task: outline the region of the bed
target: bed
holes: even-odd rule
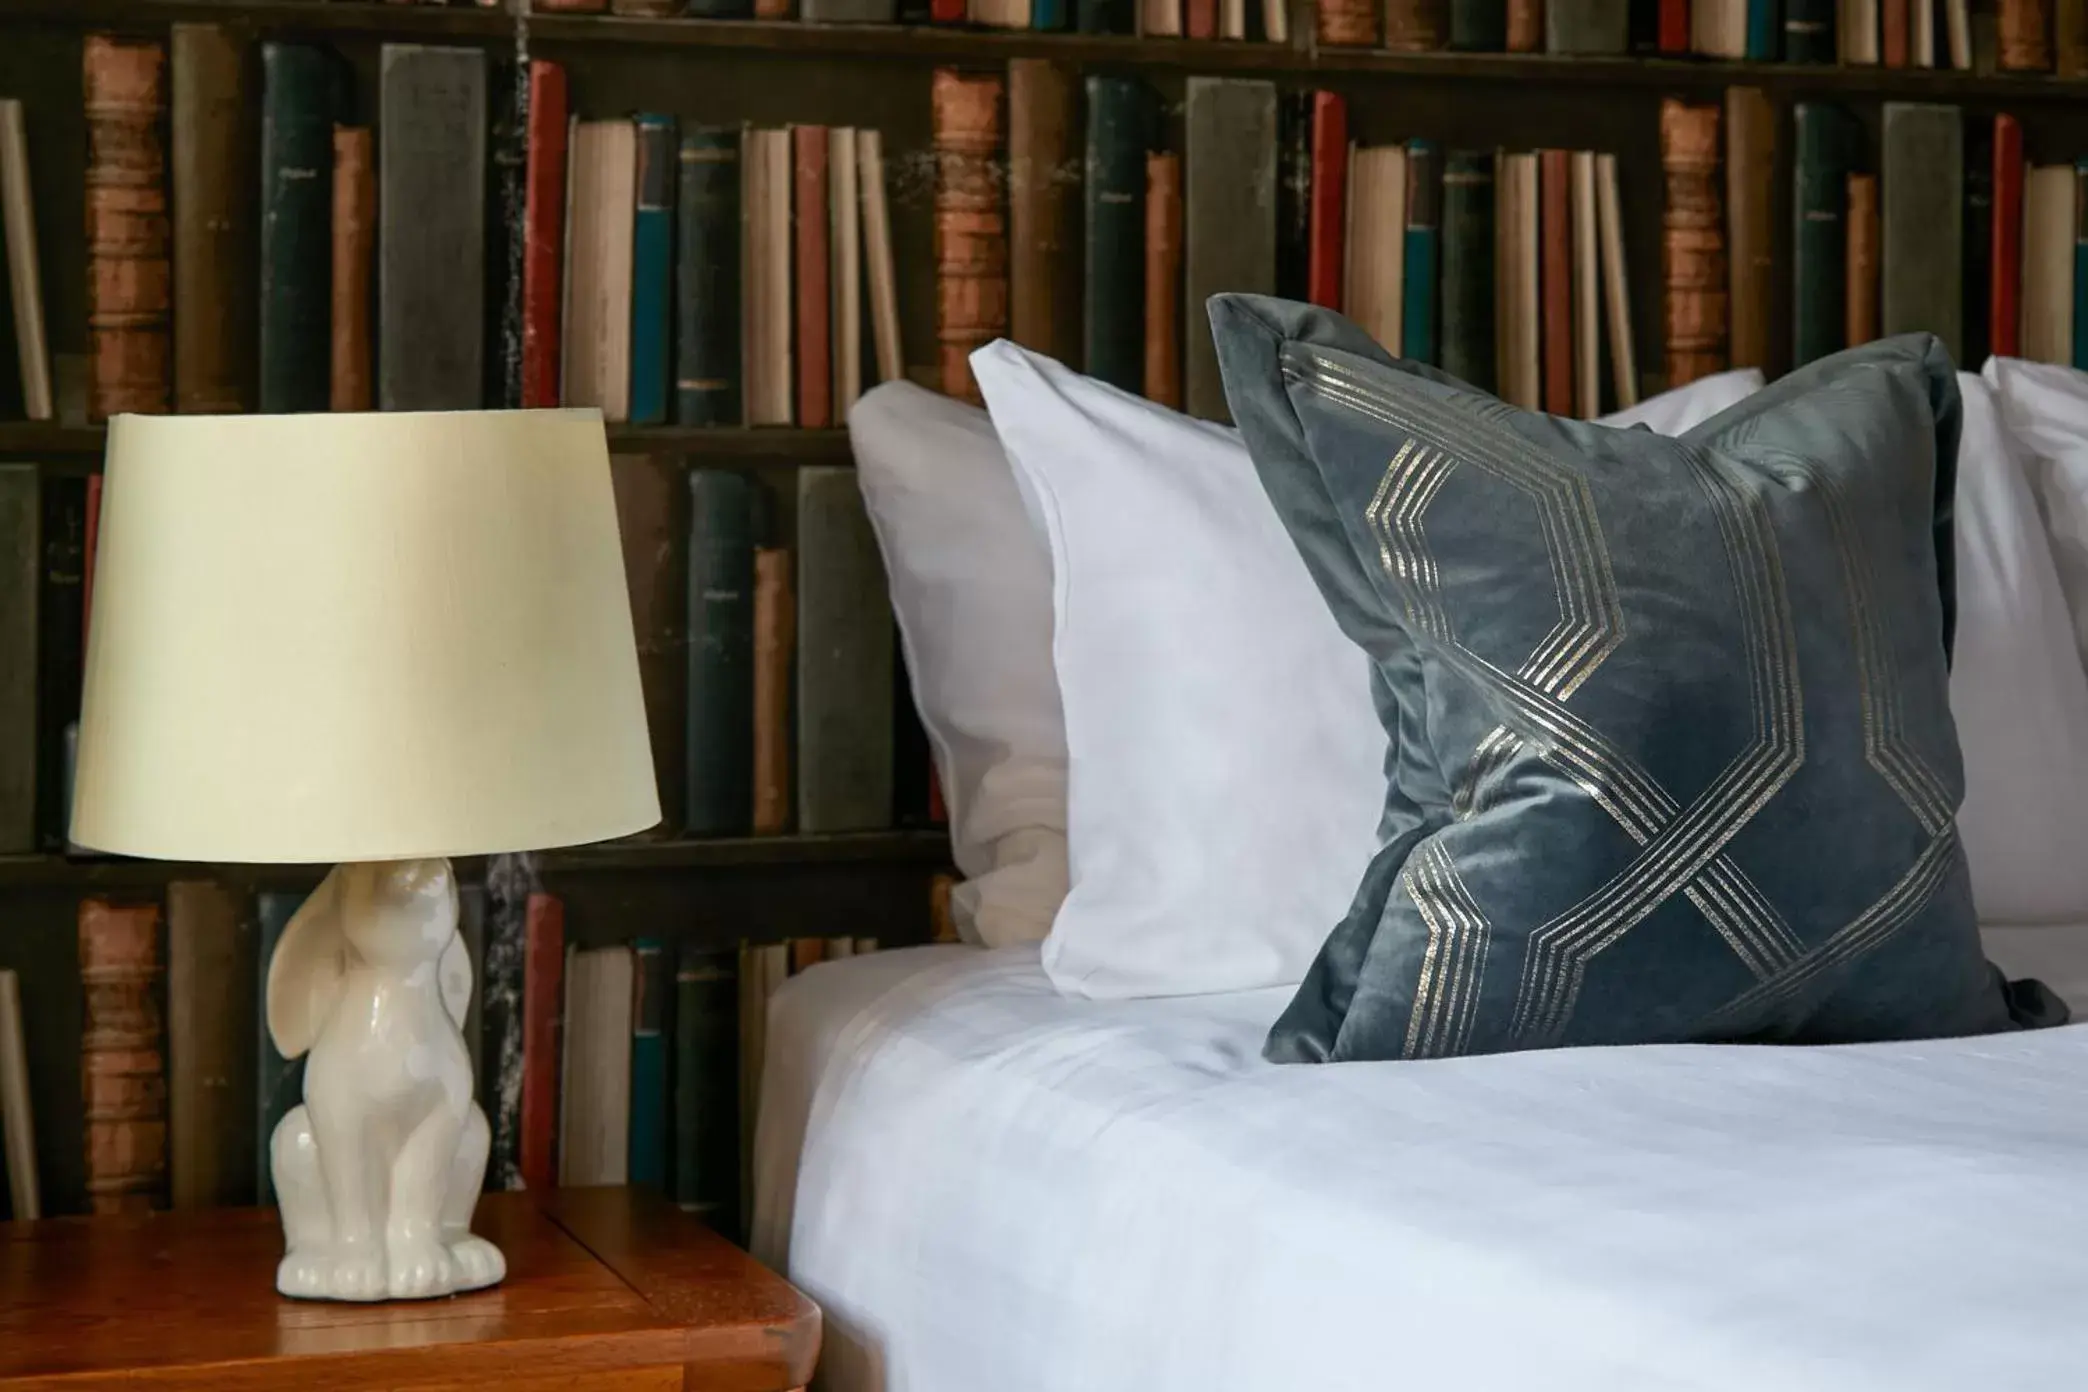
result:
[[[832,1392],[1268,1392],[1271,1388],[1850,1391],[2081,1386],[2088,1364],[2088,1025],[1959,1041],[1833,1048],[1663,1047],[1570,1050],[1419,1063],[1274,1068],[1257,1051],[1288,990],[1118,1002],[1069,1000],[1053,991],[1032,948],[951,947],[904,950],[822,965],[789,982],[772,1003],[756,1161],[755,1251],[820,1303],[828,1321],[820,1384]],[[2088,980],[2088,929],[1990,933],[1995,960],[2069,986]]]

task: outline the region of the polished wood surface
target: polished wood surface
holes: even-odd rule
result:
[[[282,1236],[273,1209],[0,1224],[0,1392],[75,1392],[97,1388],[210,1389],[231,1392],[277,1387],[340,1389],[482,1389],[497,1379],[501,1392],[546,1388],[689,1389],[693,1392],[786,1392],[807,1382],[818,1352],[821,1317],[812,1303],[692,1217],[647,1191],[608,1188],[482,1197],[474,1229],[502,1247],[510,1266],[507,1281],[491,1290],[426,1301],[360,1305],[286,1300],[272,1289]]]

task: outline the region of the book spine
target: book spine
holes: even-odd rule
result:
[[[1845,114],[1838,107],[1818,102],[1799,102],[1793,107],[1794,149],[1793,178],[1793,362],[1801,366],[1844,347],[1846,307],[1847,234],[1844,215],[1851,138]]]
[[[167,1145],[167,1086],[159,996],[164,970],[160,947],[160,912],[157,905],[118,905],[86,898],[78,909],[78,950],[84,1002],[80,1051],[88,1199],[93,1214],[140,1213],[159,1206],[166,1177]]]
[[[1315,7],[1317,39],[1321,46],[1375,47],[1379,37],[1379,7],[1370,0],[1319,0]]]
[[[1383,17],[1383,46],[1388,50],[1402,52],[1432,52],[1444,48],[1448,37],[1450,0],[1387,0]],[[1621,14],[1624,0],[1595,0],[1596,4],[1615,6]]]
[[[1143,247],[1146,150],[1151,142],[1155,113],[1153,93],[1138,79],[1092,75],[1086,80],[1087,114],[1083,232],[1085,265],[1083,351],[1087,374],[1130,392],[1140,389],[1143,376],[1145,288]]]
[[[1992,143],[1993,155],[1991,182],[1992,216],[1989,237],[1989,347],[1991,354],[2008,357],[2020,356],[2019,335],[2024,169],[2021,128],[2015,117],[2000,113],[1994,120]]]
[[[792,315],[790,197],[792,179],[789,131],[781,129],[748,129],[743,140],[744,261],[743,326],[743,409],[748,425],[791,425],[795,412],[796,382],[791,363]]]
[[[335,127],[331,259],[331,309],[329,407],[336,411],[366,411],[372,408],[372,280],[376,227],[376,189],[372,132],[367,128]]]
[[[627,1182],[664,1191],[668,1188],[669,1131],[668,1058],[668,1015],[675,988],[661,941],[642,937],[633,944],[633,1009],[630,1046],[630,1106],[627,1147]]]
[[[737,128],[704,127],[687,130],[681,139],[678,238],[676,420],[685,426],[729,426],[740,422],[740,140]]]
[[[871,128],[856,131],[862,246],[877,377],[880,382],[898,380],[904,372],[881,133]]]
[[[167,411],[170,397],[169,333],[171,281],[166,173],[161,124],[165,102],[165,52],[159,43],[89,34],[83,45],[83,80],[88,136],[88,156],[85,174],[89,418],[95,422],[122,412],[155,413]]]
[[[329,176],[338,78],[329,54],[314,47],[270,42],[262,45],[263,109],[261,124],[260,352],[259,410],[273,413],[323,410],[331,404],[333,182]]]
[[[1964,337],[1965,364],[1981,365],[1992,351],[1990,345],[1994,196],[1994,155],[1992,124],[1977,120],[1965,129],[1963,213],[1960,226],[1964,255],[1961,326]]]
[[[557,1170],[556,1140],[558,1132],[565,952],[563,903],[556,895],[537,891],[528,896],[525,922],[521,1091],[519,1138],[519,1171],[522,1188],[543,1191],[554,1187]]]
[[[1541,255],[1540,276],[1543,334],[1544,409],[1552,415],[1574,416],[1572,261],[1572,241],[1570,211],[1570,151],[1547,149],[1539,152]]]
[[[2021,356],[2030,361],[2066,365],[2072,361],[2072,330],[2075,190],[2072,165],[2043,165],[2028,171],[2025,188],[2022,309],[2023,323],[2019,333]]]
[[[1198,40],[1215,40],[1218,36],[1218,0],[1183,0],[1184,19],[1183,26],[1185,37]]]
[[[2088,158],[2080,158],[2074,164],[2074,236],[2072,318],[2070,364],[2076,368],[2088,368]]]
[[[1663,55],[1682,55],[1690,52],[1692,21],[1690,10],[1691,0],[1656,0],[1656,50]]]
[[[669,317],[671,305],[674,182],[677,163],[677,131],[673,117],[649,114],[636,117],[637,168],[633,228],[629,408],[629,420],[636,425],[659,425],[667,420],[669,367]]]
[[[1311,304],[1339,311],[1344,303],[1344,260],[1347,243],[1347,172],[1349,149],[1346,103],[1332,91],[1313,92],[1308,281],[1308,298]]]
[[[1778,160],[1776,145],[1779,116],[1763,89],[1737,86],[1726,89],[1726,182],[1729,247],[1729,364],[1736,368],[1757,367],[1773,377],[1778,373],[1771,322],[1773,259],[1773,192]]]
[[[1833,64],[1837,57],[1837,12],[1834,0],[1783,0],[1783,62],[1810,64]]]
[[[38,650],[41,564],[41,505],[37,464],[0,464],[0,650],[10,657],[0,668],[0,854],[29,854],[37,849],[38,676],[42,666]]]
[[[1505,31],[1506,51],[1530,53],[1542,51],[1545,37],[1545,0],[1506,0]],[[1686,5],[1688,0],[1661,0],[1665,3],[1680,3]]]
[[[863,388],[865,283],[860,180],[861,155],[856,128],[839,126],[831,131],[829,142],[829,228],[833,413],[836,422],[844,425]],[[1077,341],[1077,321],[1071,333]]]
[[[1132,34],[1136,28],[1131,0],[1077,0],[1076,13],[1076,28],[1082,34]]]
[[[524,1055],[524,1003],[526,991],[526,924],[529,875],[520,857],[493,857],[487,867],[483,967],[475,999],[481,1006],[481,1045],[475,1060],[478,1100],[488,1118],[491,1140],[484,1184],[488,1190],[507,1191],[521,1187],[521,1113]]]
[[[1880,53],[1882,65],[1888,68],[1902,69],[1911,65],[1912,35],[1912,0],[1879,0],[1880,28]]]
[[[2046,0],[1998,0],[1998,66],[2005,71],[2047,71],[2053,66],[2050,38],[2050,12]]]
[[[1441,344],[1440,366],[1450,375],[1490,393],[1495,389],[1495,174],[1491,152],[1451,151],[1446,158],[1442,189]]]
[[[1750,61],[1765,62],[1776,61],[1780,55],[1780,42],[1781,18],[1779,0],[1745,0],[1746,31],[1744,56]]]
[[[25,414],[29,420],[49,421],[55,414],[31,186],[28,149],[23,106],[19,100],[0,98],[0,240],[5,243],[9,292],[13,302],[13,322]]]
[[[1595,197],[1603,298],[1615,407],[1625,409],[1638,405],[1640,398],[1636,337],[1630,302],[1630,280],[1625,252],[1621,191],[1615,154],[1604,152],[1594,155]]]
[[[1719,180],[1719,108],[1663,100],[1660,135],[1664,185],[1662,261],[1666,372],[1670,389],[1725,369],[1728,307],[1724,222]]]
[[[930,21],[935,24],[958,25],[964,24],[967,19],[967,7],[966,0],[930,0]]]
[[[269,965],[283,933],[306,897],[302,893],[265,892],[256,895],[257,935],[253,994],[257,1034],[254,1106],[255,1186],[256,1201],[265,1206],[275,1203],[271,1151],[274,1133],[282,1118],[302,1100],[305,1058],[285,1059],[277,1050],[267,1025],[266,987]]]
[[[1879,312],[1878,274],[1880,259],[1880,205],[1877,175],[1852,172],[1848,177],[1847,198],[1847,322],[1845,330],[1845,345],[1854,347],[1878,338]]]
[[[685,546],[689,535],[681,468],[671,460],[650,455],[612,455],[610,465],[647,726],[662,817],[655,834],[672,834],[683,825],[686,758],[684,708],[688,667],[687,636],[688,573]]]
[[[545,408],[560,405],[561,327],[565,246],[568,148],[568,89],[564,67],[545,60],[531,60],[529,67],[529,102],[524,175],[521,310],[521,405],[526,408]]]
[[[828,193],[828,128],[800,125],[792,128],[794,187],[792,202],[795,255],[797,422],[801,428],[820,429],[832,426],[831,337],[831,304]]]
[[[691,470],[687,598],[687,656],[686,821],[690,832],[709,835],[743,833],[750,824],[752,804],[753,644],[754,559],[756,499],[749,479],[729,469]]]
[[[1183,307],[1184,407],[1190,415],[1213,420],[1227,419],[1228,409],[1205,306],[1210,295],[1223,291],[1263,294],[1273,292],[1276,270],[1275,228],[1270,214],[1275,205],[1277,121],[1277,92],[1270,82],[1192,77],[1185,85],[1185,238]],[[1221,235],[1198,235],[1194,229],[1220,229]]]
[[[1008,245],[1005,214],[994,164],[1001,145],[1003,82],[996,76],[937,69],[932,86],[932,134],[936,171],[934,230],[940,382],[944,393],[979,405],[982,401],[968,363],[971,352],[1007,332],[1008,319]]]
[[[1554,0],[1544,10],[1547,52],[1560,55],[1620,55],[1628,52],[1630,40],[1630,0]]]
[[[46,850],[61,851],[67,843],[68,811],[63,773],[66,729],[76,722],[81,706],[84,646],[86,479],[46,476],[41,482],[41,584],[38,598],[37,693],[36,791],[42,843]]]
[[[1412,361],[1433,365],[1438,362],[1438,283],[1441,230],[1441,155],[1432,141],[1414,140],[1408,146],[1402,313],[1402,356]]]
[[[2080,78],[2088,75],[2088,0],[2056,0],[2054,7],[2053,55],[2055,71],[2062,78]]]
[[[681,13],[693,17],[715,19],[748,19],[754,17],[754,7],[751,0],[685,0]],[[535,0],[534,8],[541,9],[546,8],[541,0]]]
[[[484,275],[488,108],[488,57],[480,50],[388,44],[382,49],[380,78],[378,404],[384,410],[469,410],[481,406],[484,377]]]
[[[223,1002],[259,999],[254,927],[241,901],[225,887],[210,881],[174,881],[167,886],[168,977],[167,982],[171,1207],[179,1211],[248,1204],[254,1191],[255,1136],[253,1037],[240,1012],[225,1009]]]
[[[1496,52],[1505,50],[1507,37],[1506,29],[1507,7],[1506,0],[1449,0],[1449,48],[1458,51]]]
[[[673,1118],[673,1197],[682,1208],[712,1212],[715,1225],[728,1231],[738,1185],[737,1067],[738,995],[734,953],[706,951],[686,944],[681,947],[675,971],[674,1035],[675,1039]]]
[[[1032,28],[1039,31],[1054,32],[1067,30],[1069,19],[1067,0],[1034,0],[1031,17]]]
[[[480,389],[481,399],[489,408],[516,409],[522,405],[523,295],[526,251],[527,181],[530,81],[527,66],[510,60],[492,62],[488,70],[490,123],[487,139],[489,166],[486,191],[483,300],[488,312],[486,340],[482,356],[485,376]]]
[[[787,549],[763,547],[754,551],[752,714],[752,831],[759,836],[785,834],[790,824],[791,754],[791,684],[795,642],[795,607],[792,580],[793,556]]]
[[[1017,59],[1009,62],[1008,97],[1010,336],[1019,344],[1059,360],[1072,361],[1081,348],[1083,298],[1079,271],[1081,191],[1072,143],[1078,121],[1076,77],[1070,68],[1046,59]]]
[[[809,834],[884,828],[890,824],[893,802],[893,641],[884,567],[852,469],[809,466],[798,471],[798,695],[798,829]]]
[[[1184,238],[1181,159],[1177,154],[1155,151],[1147,156],[1145,275],[1144,395],[1156,403],[1179,411],[1182,403],[1180,286]]]
[[[1883,108],[1880,173],[1881,220],[1880,329],[1886,335],[1923,331],[1933,332],[1954,359],[1963,351],[1958,317],[1962,309],[1962,186],[1963,142],[1960,110],[1954,106],[1887,102]]]
[[[230,30],[217,25],[180,23],[171,26],[170,57],[172,94],[171,135],[174,294],[184,305],[213,307],[214,312],[182,314],[173,321],[173,380],[175,409],[182,412],[231,413],[251,408],[255,367],[254,319],[250,299],[255,241],[247,45]]]
[[[1310,90],[1285,91],[1279,98],[1278,126],[1277,235],[1277,293],[1282,299],[1309,300],[1310,281],[1314,136],[1313,113],[1316,93]]]

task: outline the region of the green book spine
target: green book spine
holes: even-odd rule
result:
[[[1433,366],[1437,361],[1438,304],[1437,299],[1441,227],[1441,153],[1433,141],[1417,140],[1409,142],[1407,162],[1407,222],[1405,232],[1402,303],[1402,357]]]
[[[1832,104],[1802,101],[1794,106],[1793,225],[1793,364],[1799,366],[1844,348],[1847,251],[1845,220],[1847,178],[1853,144],[1847,114]]]
[[[689,481],[691,500],[687,617],[689,627],[686,712],[686,827],[694,834],[744,834],[752,820],[753,630],[755,503],[754,487],[742,474],[722,469],[692,470]]]
[[[852,468],[813,466],[798,471],[797,775],[799,828],[807,834],[882,829],[891,825],[894,802],[894,640],[885,569]]]
[[[1507,14],[1507,0],[1450,0],[1449,17],[1449,48],[1458,51],[1499,52],[1506,48]]]
[[[708,951],[683,945],[675,970],[673,1093],[673,1198],[685,1208],[709,1210],[721,1231],[735,1230],[728,1221],[736,1205],[739,1169],[736,953]]]
[[[1154,95],[1142,82],[1131,78],[1091,76],[1086,79],[1087,115],[1084,227],[1086,271],[1083,348],[1087,374],[1130,392],[1142,391],[1145,347],[1144,314],[1145,165],[1154,117]]]
[[[1453,376],[1490,393],[1495,387],[1495,188],[1494,157],[1490,152],[1452,151],[1447,155],[1442,188],[1440,366]]]
[[[262,892],[255,897],[259,928],[259,986],[256,1013],[258,1029],[258,1072],[256,1094],[258,1203],[266,1207],[276,1202],[272,1175],[271,1144],[278,1122],[302,1100],[304,1057],[287,1061],[276,1049],[267,1027],[266,995],[269,963],[286,927],[307,896],[288,892]]]
[[[38,467],[33,464],[0,464],[0,854],[25,854],[36,850],[37,825],[38,675],[38,626],[42,549]]]
[[[630,1062],[631,1089],[627,1155],[627,1182],[665,1190],[667,1179],[669,1110],[668,1083],[669,1013],[676,987],[670,976],[661,941],[642,937],[633,944],[634,1000]]]
[[[327,50],[305,45],[271,42],[262,44],[259,410],[269,413],[324,411],[330,406],[332,194],[333,128],[341,92],[339,71]]]
[[[737,127],[710,127],[687,130],[679,145],[676,403],[676,420],[686,426],[737,426],[741,413],[740,354],[740,165],[741,137]]]

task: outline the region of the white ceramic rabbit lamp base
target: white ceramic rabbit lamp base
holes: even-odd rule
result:
[[[277,1289],[286,1296],[353,1301],[430,1297],[492,1285],[506,1274],[501,1251],[468,1231],[489,1153],[489,1124],[474,1100],[473,1069],[460,1030],[473,987],[470,961],[458,931],[458,891],[447,859],[341,864],[332,870],[288,925],[269,965],[266,998],[268,1031],[284,1058],[308,1052],[303,1103],[288,1113],[273,1133],[269,1154],[288,1248],[277,1272]]]

